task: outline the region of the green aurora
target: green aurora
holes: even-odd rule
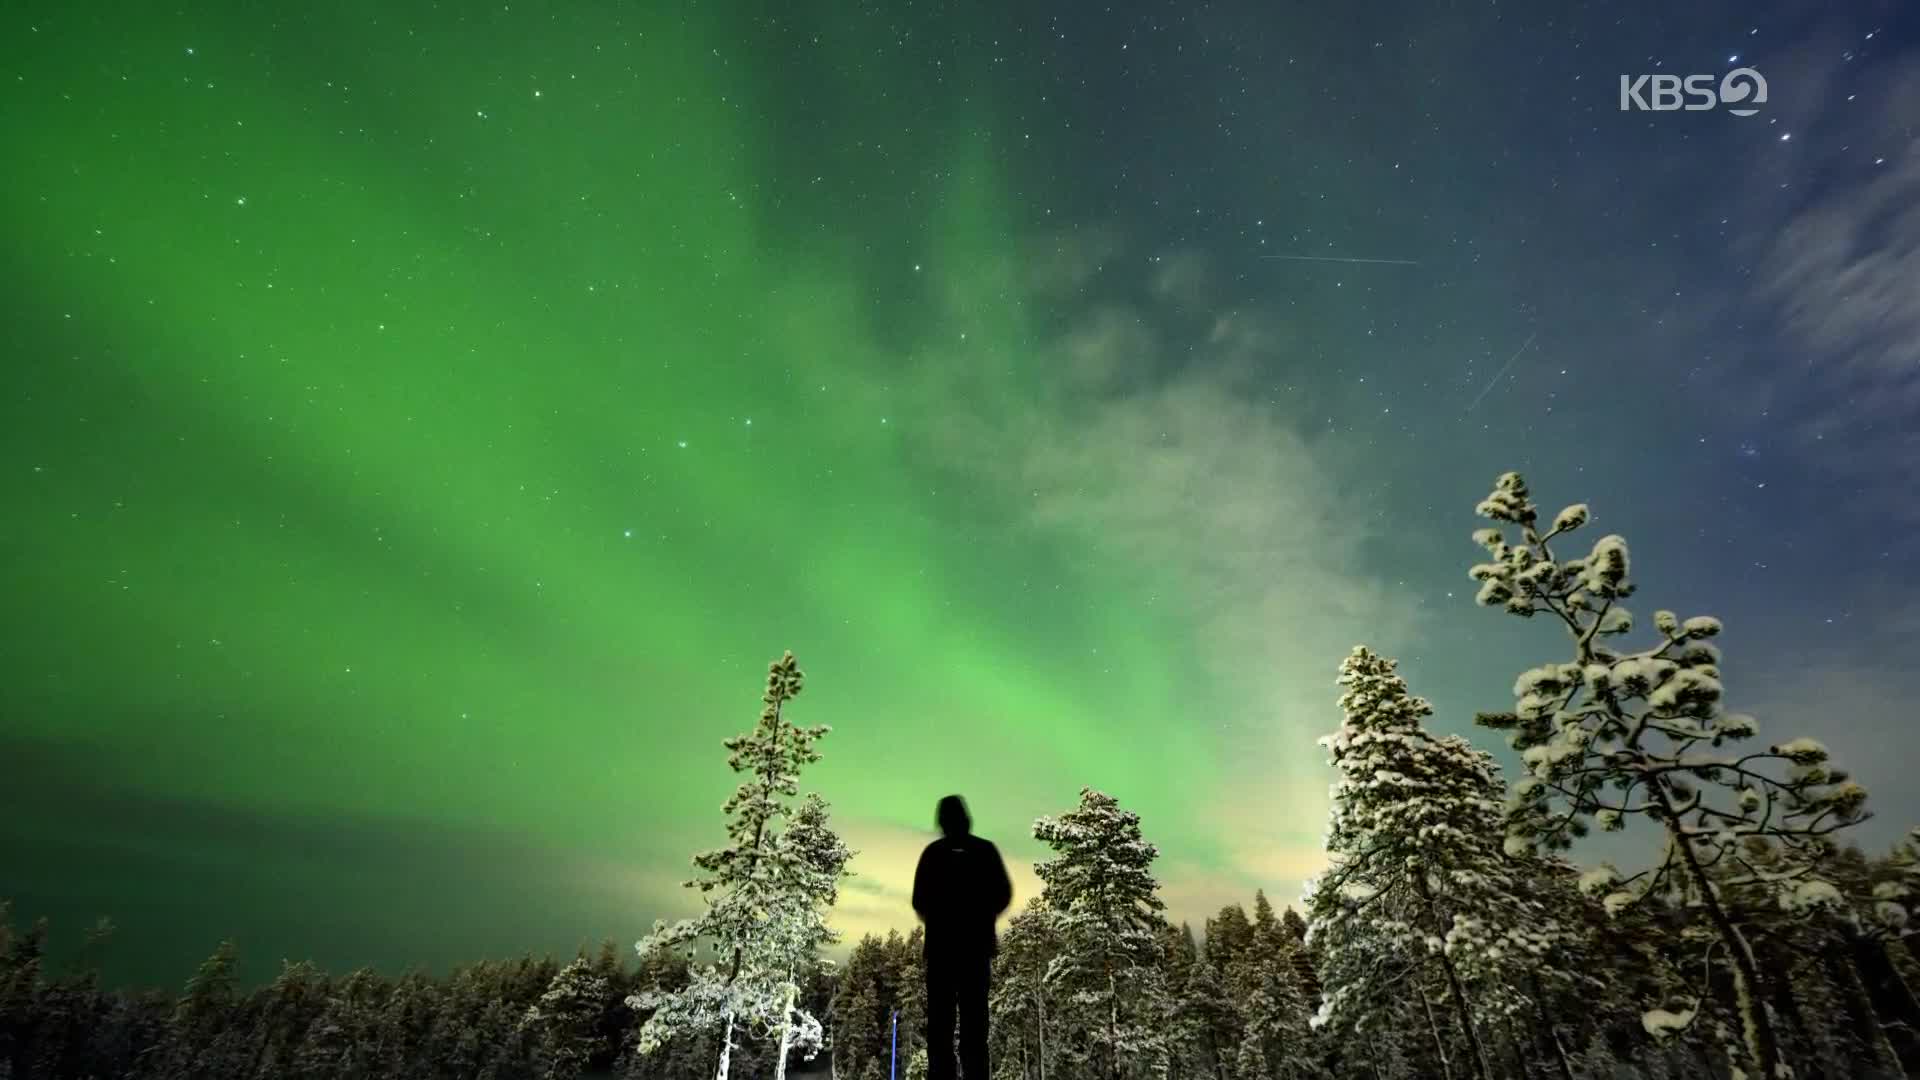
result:
[[[753,724],[767,663],[792,648],[809,677],[793,719],[834,727],[808,777],[857,854],[836,918],[851,933],[912,926],[906,886],[940,795],[960,791],[1030,896],[1033,822],[1097,786],[1141,814],[1171,914],[1193,922],[1261,888],[1283,905],[1322,867],[1338,663],[1357,642],[1394,658],[1441,728],[1506,755],[1473,712],[1510,706],[1514,674],[1559,656],[1541,629],[1473,607],[1473,506],[1501,471],[1521,469],[1543,502],[1590,502],[1598,531],[1630,538],[1642,606],[1725,619],[1729,700],[1770,735],[1819,737],[1872,793],[1871,849],[1920,820],[1907,703],[1919,698],[1913,354],[1920,240],[1911,29],[1877,7],[1725,13],[1663,4],[1599,21],[1514,5],[1275,5],[601,4],[30,4],[0,12],[7,391],[0,413],[0,892],[18,921],[49,917],[55,967],[71,964],[96,917],[117,922],[106,979],[175,988],[224,937],[237,940],[246,980],[271,978],[283,957],[395,971],[637,938],[691,907],[689,856],[722,841],[726,738]],[[1739,53],[1774,78],[1777,113],[1622,114],[1614,83],[1657,54],[1673,70]],[[1627,833],[1574,854],[1643,859],[1645,837]]]
[[[1036,514],[1021,445],[1081,419],[1058,366],[1060,305],[1022,269],[1045,240],[1048,162],[1018,149],[1040,117],[1014,114],[1017,83],[984,39],[962,54],[894,47],[879,19],[760,14],[729,25],[689,10],[477,9],[462,17],[363,3],[317,15],[246,6],[168,14],[137,6],[44,14],[8,46],[10,163],[4,179],[16,347],[4,417],[6,561],[9,747],[47,819],[32,825],[11,812],[6,845],[63,891],[8,881],[25,914],[105,909],[123,926],[124,972],[165,981],[224,934],[336,965],[430,963],[637,934],[690,902],[674,888],[690,852],[716,842],[729,779],[718,740],[751,724],[764,663],[793,647],[810,677],[796,717],[835,726],[811,777],[859,848],[849,927],[908,926],[897,865],[947,790],[966,792],[984,833],[1031,859],[1028,822],[1096,784],[1142,812],[1175,880],[1214,900],[1292,886],[1238,862],[1216,823],[1224,777],[1247,771],[1249,746],[1302,745],[1327,719],[1279,730],[1217,666],[1156,545],[1131,545],[1108,514]],[[1311,749],[1251,789],[1290,812],[1258,837],[1311,849],[1323,818],[1325,778]]]

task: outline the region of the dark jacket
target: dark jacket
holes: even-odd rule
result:
[[[991,842],[969,833],[937,839],[923,850],[916,869],[912,903],[925,925],[925,953],[930,957],[963,957],[969,953],[991,957],[997,949],[996,919],[1012,902],[1012,886],[999,851]]]

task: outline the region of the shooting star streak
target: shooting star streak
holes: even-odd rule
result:
[[[1533,342],[1537,336],[1537,330],[1530,335],[1468,406],[1466,412],[1471,412],[1508,371],[1519,357]]]
[[[1286,255],[1265,255],[1260,257],[1266,259],[1296,261],[1309,261],[1357,264],[1405,265],[1412,266],[1420,265],[1419,261],[1402,259]]]

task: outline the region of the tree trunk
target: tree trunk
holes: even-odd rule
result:
[[[778,1059],[776,1067],[775,1080],[786,1080],[788,1055],[790,1050],[793,1027],[792,1021],[797,990],[797,986],[792,983],[790,976],[787,996],[782,1016]]]
[[[1850,942],[1853,961],[1869,994],[1869,999],[1908,1075],[1920,1075],[1920,1007],[1906,981],[1888,957],[1885,944],[1877,940],[1863,938]]]
[[[1686,836],[1680,833],[1681,823],[1662,782],[1655,780],[1648,788],[1663,812],[1661,820],[1673,845],[1677,848],[1692,883],[1698,891],[1700,902],[1729,954],[1735,997],[1735,1013],[1741,1020],[1746,1051],[1758,1077],[1770,1080],[1776,1076],[1781,1059],[1776,1035],[1762,1000],[1763,985],[1755,956],[1746,937],[1733,922],[1720,902],[1712,883]]]
[[[1509,1016],[1506,1026],[1507,1040],[1510,1044],[1517,1075],[1526,1080],[1530,1080],[1535,1074],[1534,1062],[1529,1056],[1528,1049],[1530,1043],[1534,1044],[1532,1049],[1538,1051],[1537,1039],[1529,1038],[1516,1021]]]
[[[1844,955],[1830,954],[1825,958],[1828,970],[1845,995],[1859,1033],[1867,1044],[1869,1053],[1878,1068],[1884,1069],[1891,1075],[1899,1075],[1904,1072],[1898,1056],[1875,1011],[1869,994],[1850,958]]]
[[[1460,1018],[1472,1061],[1475,1076],[1480,1080],[1490,1080],[1485,1054],[1473,1022],[1464,991],[1450,958],[1443,949],[1437,954],[1447,979],[1453,1001]]]
[[[1483,1047],[1473,1022],[1464,991],[1450,957],[1443,948],[1436,953],[1447,980],[1449,989],[1461,1022],[1477,1080],[1491,1080]],[[1423,872],[1415,872],[1411,877],[1415,890],[1425,905],[1429,915],[1440,918]]]
[[[756,826],[753,844],[748,857],[747,873],[750,878],[760,858],[765,831],[765,821],[763,818]],[[734,951],[727,981],[729,986],[737,978],[743,961],[744,947],[737,945]],[[782,719],[782,705],[774,704],[774,744],[776,748],[780,746],[780,737],[784,730]],[[773,793],[773,783],[770,777],[763,785],[763,795],[770,798]]]
[[[1541,1030],[1550,1046],[1561,1080],[1575,1080],[1574,1074],[1556,1026],[1546,1008],[1544,989],[1536,972],[1529,972],[1529,978],[1531,983],[1536,1014]]]
[[[733,1015],[731,1011],[727,1012],[723,1044],[719,1060],[716,1080],[728,1080],[728,1074],[730,1062],[730,1052],[732,1048],[732,1035],[734,1023]]]
[[[1040,984],[1036,983],[1035,995],[1037,1006],[1039,1025],[1038,1068],[1039,1080],[1046,1080],[1046,1027],[1045,1000],[1042,992],[1043,988]]]
[[[1425,1010],[1442,1073],[1442,1080],[1452,1080],[1451,1068],[1432,1007],[1424,989],[1418,989]]]
[[[1773,978],[1769,990],[1771,1003],[1776,1016],[1783,1021],[1780,1031],[1780,1039],[1784,1055],[1789,1061],[1804,1060],[1810,1062],[1824,1059],[1816,1045],[1816,1034],[1809,1023],[1793,989],[1791,976],[1777,971],[1777,977]]]

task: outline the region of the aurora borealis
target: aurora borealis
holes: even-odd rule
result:
[[[859,854],[841,905],[848,929],[911,925],[903,893],[938,796],[960,790],[1031,889],[1029,823],[1097,785],[1142,814],[1175,915],[1193,919],[1258,887],[1289,900],[1316,867],[1330,776],[1313,738],[1335,726],[1333,671],[1355,641],[1393,655],[1453,731],[1502,698],[1543,644],[1470,602],[1471,508],[1500,470],[1522,468],[1544,501],[1591,501],[1599,527],[1634,540],[1642,604],[1725,617],[1731,692],[1769,731],[1822,737],[1875,793],[1874,842],[1920,820],[1907,773],[1915,759],[1916,349],[1920,349],[1920,78],[1912,16],[1890,3],[1809,17],[1778,10],[1532,13],[1481,4],[1274,14],[1263,5],[475,5],[352,2],[318,8],[31,4],[3,15],[8,382],[1,413],[0,894],[68,940],[103,913],[122,926],[110,971],[168,985],[229,934],[259,976],[285,956],[396,968],[634,937],[685,906],[686,857],[719,841],[725,737],[752,724],[765,663],[791,647],[809,676],[795,719],[835,726],[810,777]],[[1758,117],[1618,112],[1621,71],[1722,69],[1736,51],[1771,77],[1773,110]]]

